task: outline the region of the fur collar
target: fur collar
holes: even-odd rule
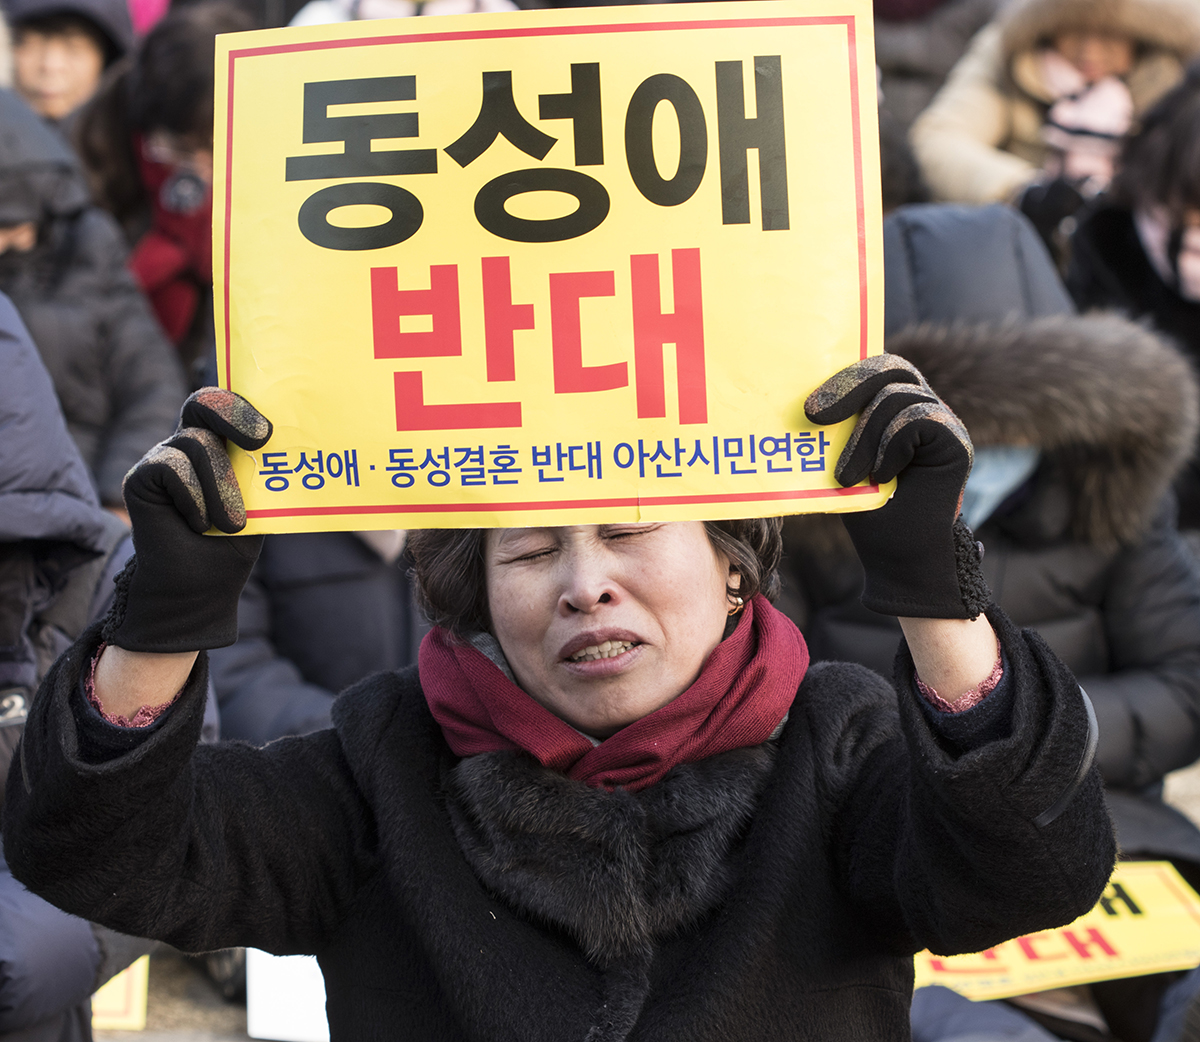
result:
[[[1049,40],[1055,34],[1068,29],[1091,29],[1127,36],[1146,48],[1164,51],[1183,62],[1200,50],[1200,9],[1190,0],[1013,0],[999,15],[1005,57],[1009,58]]]
[[[1192,453],[1198,427],[1197,382],[1184,356],[1162,338],[1130,322],[1111,315],[1053,317],[999,325],[920,325],[890,337],[886,349],[911,360],[966,426],[975,445],[1034,444],[1061,460],[1072,487],[1072,537],[1100,546],[1131,541],[1147,528],[1162,496]]]
[[[447,773],[447,804],[460,847],[479,880],[506,902],[536,921],[559,927],[572,936],[593,963],[605,968],[625,959],[644,966],[656,942],[696,921],[725,898],[734,881],[733,855],[747,829],[760,794],[774,766],[775,748],[770,744],[727,752],[697,763],[680,765],[657,784],[636,793],[591,788],[540,765],[523,753],[486,753],[463,759]]]

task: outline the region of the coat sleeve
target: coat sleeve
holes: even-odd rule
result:
[[[1106,784],[1120,788],[1139,788],[1159,782],[1166,773],[1184,767],[1200,757],[1200,567],[1164,511],[1141,542],[1122,551],[1113,564],[1103,609],[1110,661],[1109,673],[1079,678],[1094,705],[1099,723],[1098,764]]]
[[[126,266],[127,258],[120,230],[109,215],[94,208],[83,214],[79,238],[90,253],[88,260],[100,274],[104,284],[99,299],[111,414],[94,468],[100,499],[107,505],[122,505],[121,486],[125,475],[147,450],[174,432],[186,392],[185,377],[180,362]]]
[[[129,752],[92,764],[82,753],[74,711],[81,671],[99,645],[98,627],[93,627],[56,663],[34,700],[18,755],[14,757],[4,812],[5,854],[16,878],[57,907],[125,933],[163,940],[187,952],[245,945],[280,954],[314,953],[340,922],[361,881],[374,869],[374,826],[333,730],[277,742],[262,750],[239,744],[197,747],[208,680],[203,653],[179,700],[152,734],[133,738]]]
[[[829,746],[817,754],[831,766],[825,777],[837,827],[833,851],[851,899],[900,952],[927,948],[938,954],[973,952],[1022,934],[1066,924],[1095,905],[1110,875],[1117,853],[1099,776],[1093,764],[1094,732],[1086,702],[1073,677],[1034,631],[1020,631],[996,608],[988,613],[1007,656],[1013,698],[1011,730],[1008,735],[956,755],[931,727],[915,698],[912,659],[903,645],[896,660],[899,718],[887,703],[896,697],[880,682],[871,695],[866,684],[814,709],[830,718],[813,729],[828,736]]]
[[[271,639],[271,596],[253,572],[238,601],[238,640],[234,645],[212,651],[209,656],[210,668],[220,710],[222,737],[261,745],[285,735],[301,735],[330,726],[330,715],[335,693],[305,680],[295,663],[280,654]]]
[[[1007,201],[1020,188],[1032,180],[1037,171],[1028,161],[1002,149],[1011,132],[1011,101],[1002,85],[1003,69],[1000,29],[994,24],[980,31],[926,111],[914,122],[911,132],[911,144],[926,181],[937,200],[978,204]]]

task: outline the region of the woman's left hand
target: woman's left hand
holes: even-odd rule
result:
[[[879,483],[898,478],[898,488],[887,504],[876,510],[842,515],[866,573],[862,603],[872,610],[893,616],[944,619],[975,619],[992,600],[979,568],[980,550],[971,532],[959,517],[963,489],[972,464],[973,450],[967,430],[911,363],[898,355],[884,354],[863,360],[836,373],[809,396],[804,409],[811,422],[832,424],[862,413],[834,471],[838,482],[848,487],[868,478]]]

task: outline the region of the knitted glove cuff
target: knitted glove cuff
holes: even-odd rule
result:
[[[960,515],[955,521],[953,527],[955,558],[955,569],[962,601],[968,618],[974,620],[992,604],[992,594],[980,568],[984,553],[983,544],[977,540]]]

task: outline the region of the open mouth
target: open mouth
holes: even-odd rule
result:
[[[606,641],[598,645],[589,646],[570,656],[567,661],[574,662],[597,661],[603,659],[612,658],[624,653],[636,645],[637,642],[617,640],[615,641]]]

